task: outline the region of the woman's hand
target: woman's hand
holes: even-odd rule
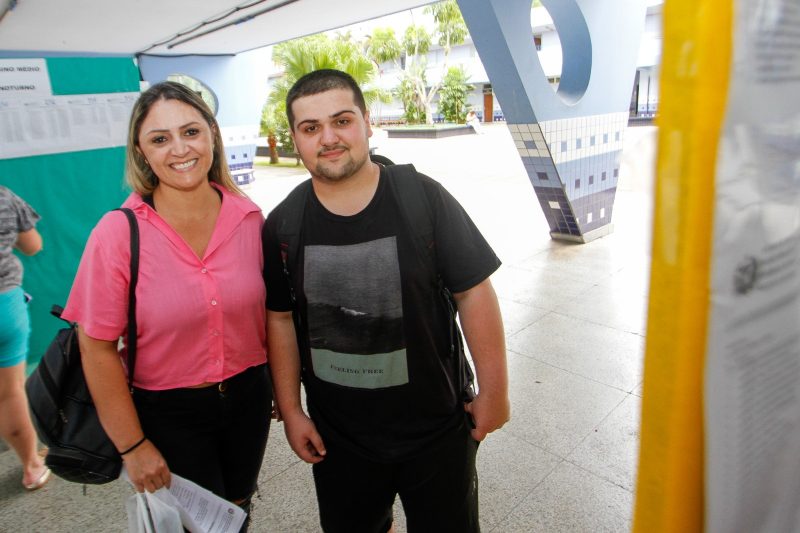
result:
[[[149,440],[145,440],[142,444],[122,457],[129,477],[137,492],[154,492],[163,487],[169,487],[171,482],[171,474],[167,464],[160,452]]]

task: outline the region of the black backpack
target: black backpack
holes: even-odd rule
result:
[[[76,324],[67,322],[70,326],[59,330],[33,373],[27,378],[25,386],[33,423],[40,440],[49,448],[44,462],[56,475],[66,480],[86,484],[102,484],[118,479],[121,470],[122,460],[117,450],[102,428],[83,373]],[[128,381],[130,386],[134,370],[137,332],[135,316],[136,301],[135,290],[138,277],[139,243],[138,225],[132,210],[122,208],[130,224],[131,240],[131,277],[129,287],[128,330],[127,340],[128,354]],[[53,306],[51,313],[59,319],[63,310],[60,306]]]
[[[474,375],[465,354],[463,337],[457,321],[457,306],[451,291],[445,285],[436,265],[433,210],[415,169],[411,164],[395,165],[388,159],[381,156],[377,163],[384,165],[389,183],[398,202],[404,223],[412,234],[417,254],[422,258],[431,278],[435,280],[450,316],[449,340],[451,357],[457,357],[459,370],[458,383],[464,402],[470,402],[474,397]],[[285,275],[289,282],[295,325],[299,341],[300,331],[299,316],[291,273],[295,271],[299,255],[299,243],[303,214],[308,195],[312,187],[310,178],[297,186],[278,207],[277,236],[280,246],[282,263]],[[378,158],[372,156],[373,162]]]

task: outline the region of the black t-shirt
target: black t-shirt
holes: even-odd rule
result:
[[[436,282],[415,250],[414,235],[404,225],[402,214],[383,168],[376,193],[366,208],[354,216],[338,216],[325,209],[311,190],[304,211],[297,271],[292,273],[302,325],[298,333],[303,376],[309,413],[322,437],[377,461],[394,461],[419,453],[465,421],[458,386],[458,360],[450,353],[450,317]],[[499,267],[501,263],[459,203],[439,183],[419,174],[433,210],[436,266],[446,286],[454,293],[465,291],[480,283]],[[265,274],[268,308],[273,311],[288,311],[292,308],[287,278],[284,274],[276,235],[277,209],[268,216],[264,232]]]

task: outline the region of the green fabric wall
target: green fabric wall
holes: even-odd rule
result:
[[[130,192],[123,182],[125,147],[110,148],[0,160],[0,183],[8,187],[28,202],[43,217],[37,226],[44,239],[44,250],[34,257],[23,257],[25,290],[33,296],[30,306],[32,329],[29,369],[38,362],[56,330],[65,324],[48,314],[53,304],[65,304],[87,237],[101,216],[107,211],[119,206]],[[110,58],[47,58],[46,62],[54,95],[91,94],[139,91],[139,72],[132,58]]]

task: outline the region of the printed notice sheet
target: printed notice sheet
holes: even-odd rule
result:
[[[127,141],[127,130],[131,111],[139,92],[78,95],[53,95],[45,59],[0,59],[0,159],[5,159],[124,146]]]
[[[172,473],[172,478],[169,492],[177,501],[180,505],[179,510],[183,519],[185,514],[189,521],[188,525],[184,520],[184,527],[195,533],[238,533],[246,517],[245,512],[238,506],[215,495],[211,492],[188,480]]]
[[[0,95],[0,159],[4,159],[123,146],[127,143],[127,129],[131,111],[139,92],[104,94],[6,98]]]
[[[153,498],[166,505],[158,505],[158,512],[162,512],[163,508],[173,509],[179,513],[181,525],[192,533],[238,533],[246,517],[246,513],[238,506],[220,497],[192,482],[173,473],[169,489],[163,488],[153,493],[144,494],[149,501]],[[136,507],[135,499],[141,497],[141,493],[131,496],[132,503],[127,503],[129,518],[129,530],[131,526],[131,509]],[[126,472],[123,468],[123,478],[130,482]]]
[[[800,531],[800,99],[800,3],[788,0],[737,0],[734,27],[734,62],[732,66],[727,111],[717,159],[716,192],[709,330],[705,389],[706,415],[706,528],[708,532]]]

